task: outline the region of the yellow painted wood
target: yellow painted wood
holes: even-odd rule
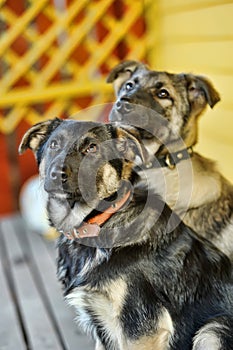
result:
[[[52,58],[47,65],[40,74],[36,83],[36,87],[40,88],[45,85],[45,82],[47,82],[65,62],[73,50],[74,50],[78,43],[80,43],[90,31],[109,6],[114,0],[106,0],[99,4],[91,5],[87,14],[84,21],[78,26],[73,31],[71,30],[67,39],[62,48],[62,50],[58,48]],[[95,66],[96,68],[96,61]]]
[[[104,62],[107,58],[109,54],[120,40],[125,36],[130,27],[134,22],[142,13],[143,8],[141,1],[134,1],[134,5],[130,8],[121,21],[117,21],[111,33],[107,37],[105,41],[102,45],[102,51],[94,53],[90,59],[85,67],[85,69],[82,73],[82,75],[86,75],[87,72],[91,73],[96,64],[99,65]]]
[[[154,10],[158,18],[154,21],[152,13],[147,13],[148,25],[150,33],[150,51],[149,60],[150,64],[154,69],[175,72],[190,72],[207,76],[214,84],[216,88],[221,94],[221,102],[217,104],[213,110],[209,109],[200,119],[199,141],[196,148],[199,152],[217,161],[222,172],[229,179],[233,182],[233,164],[230,159],[233,157],[233,102],[232,98],[233,84],[233,24],[232,20],[233,16],[233,1],[215,0],[158,0],[154,6]],[[154,49],[153,46],[153,36],[151,33],[156,33],[154,40]]]
[[[228,127],[231,122],[232,116],[232,110],[224,110],[221,106],[221,102],[215,106],[213,110],[209,108],[200,118],[199,122],[201,131],[206,137],[211,138],[216,141],[220,143],[225,143],[228,145],[232,145],[232,129]],[[201,137],[199,137],[199,141],[203,141]]]
[[[18,20],[10,29],[3,34],[0,40],[0,55],[4,54],[5,50],[12,44],[17,37],[25,28],[35,17],[43,8],[49,0],[40,0],[32,5]]]
[[[162,50],[157,53],[158,60],[155,64],[157,69],[163,69],[172,70],[178,72],[182,71],[189,72],[196,72],[206,74],[206,72],[211,75],[216,74],[229,75],[233,74],[233,49],[232,40],[199,42],[188,42],[184,43],[171,40],[167,41],[162,46]]]
[[[161,30],[163,39],[169,38],[170,40],[173,38],[184,37],[188,38],[190,35],[191,39],[202,41],[202,38],[211,40],[219,38],[229,37],[233,38],[232,13],[232,3],[230,4],[222,5],[220,1],[218,6],[204,8],[198,9],[191,11],[180,12],[172,14],[164,14]]]
[[[86,96],[90,93],[94,93],[100,91],[104,92],[102,93],[111,91],[112,89],[110,85],[106,84],[105,80],[101,79],[98,81],[93,81],[85,82],[85,84],[81,84],[77,81],[71,82],[73,83],[54,84],[49,87],[45,87],[42,91],[42,89],[21,88],[17,90],[17,89],[4,95],[0,99],[0,107],[6,106],[10,106],[13,104],[24,102],[25,103],[33,103],[44,102],[49,101],[56,98],[63,98],[75,96],[77,95],[81,97]]]
[[[220,92],[223,100],[212,110],[209,109],[201,118],[198,148],[201,152],[217,160],[229,179],[233,179],[233,167],[228,160],[233,151],[233,141],[232,137],[233,123],[232,113],[233,105],[232,99],[233,81],[233,28],[232,24],[233,12],[233,1],[225,0],[124,0],[126,11],[121,21],[116,20],[107,10],[113,0],[100,0],[96,3],[85,0],[73,1],[65,12],[58,12],[48,0],[30,0],[24,14],[18,18],[5,1],[0,0],[0,16],[9,28],[0,39],[0,52],[2,58],[9,68],[0,80],[0,108],[8,108],[9,112],[0,118],[0,132],[11,133],[23,119],[33,123],[60,115],[65,112],[76,118],[95,118],[97,114],[96,110],[81,111],[77,98],[92,96],[92,104],[100,105],[113,100],[112,88],[99,76],[98,69],[104,63],[112,67],[120,61],[111,53],[122,39],[130,49],[127,58],[140,60],[147,56],[151,65],[154,69],[166,70],[174,72],[190,72],[208,76]],[[146,15],[147,27],[147,35],[139,39],[129,28],[141,15]],[[42,36],[31,24],[39,13],[43,13],[51,21],[51,25]],[[30,43],[28,52],[21,58],[10,46],[18,36],[23,36]],[[89,58],[81,65],[70,57],[78,42],[83,44],[89,53]],[[100,20],[108,32],[101,44],[95,38],[95,25]],[[73,80],[51,83],[54,74],[61,73],[71,76]],[[25,87],[14,87],[15,82],[22,77],[26,78],[29,85]],[[37,63],[46,52],[48,63],[39,71]],[[41,109],[34,108],[34,104],[42,104],[47,102],[51,103],[41,116]],[[83,11],[86,15],[81,22],[73,22],[74,18]]]
[[[161,10],[160,8],[161,2],[160,0],[156,1],[152,0],[145,0],[145,12],[144,10],[147,26],[147,36],[146,38],[148,49],[147,57],[150,64],[151,63],[154,68],[155,64],[160,62],[160,60],[158,60],[158,55],[162,50],[162,48],[160,48],[161,44],[161,34],[162,36],[161,27],[163,18],[161,15]]]
[[[103,63],[110,68],[119,62],[118,57],[112,53],[122,39],[129,48],[127,58],[140,60],[145,58],[147,50],[146,38],[137,36],[131,29],[134,22],[144,14],[144,0],[124,0],[125,10],[121,21],[115,17],[109,9],[114,0],[101,0],[93,2],[86,0],[72,0],[64,11],[57,9],[53,3],[46,0],[29,0],[22,16],[18,17],[5,1],[0,0],[1,12],[1,18],[6,28],[4,35],[0,39],[0,52],[5,54],[1,56],[2,66],[7,68],[1,77],[0,84],[1,95],[0,100],[0,132],[11,133],[23,119],[31,123],[63,114],[69,115],[79,111],[82,105],[79,99],[88,96],[92,99],[91,104],[104,103],[114,100],[112,87],[106,84],[102,77],[100,68]],[[28,50],[23,56],[19,55],[11,45],[15,40],[22,37],[28,42]],[[71,56],[73,52],[80,44],[88,53],[88,57],[82,65]],[[40,14],[44,15],[52,23],[43,34],[38,32],[36,17]],[[96,34],[96,26],[100,21],[108,32],[100,43]],[[15,87],[15,83],[22,78],[26,79],[28,85]],[[62,79],[57,82],[52,79],[57,73]],[[41,59],[46,57],[47,63],[41,67]],[[49,101],[49,105],[44,106]]]
[[[205,130],[200,127],[199,138],[199,142],[195,149],[198,152],[204,156],[215,161],[218,168],[225,178],[226,178],[233,183],[233,175],[232,160],[231,162],[232,156],[232,142],[230,143],[223,142],[223,140],[216,139],[206,134]]]
[[[52,43],[63,30],[63,28],[67,26],[72,20],[79,11],[84,7],[88,0],[80,0],[77,2],[73,2],[69,9],[62,16],[58,17],[56,22],[47,31],[32,47],[5,76],[2,80],[0,85],[1,91],[5,92],[14,82],[28,70],[33,63],[37,61],[40,57],[49,47]]]
[[[193,10],[204,8],[204,9],[209,8],[216,6],[228,4],[232,4],[232,0],[180,0],[159,0],[159,5],[162,11],[166,13],[182,12],[187,11],[195,11]]]

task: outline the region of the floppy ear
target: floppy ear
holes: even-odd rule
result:
[[[198,109],[200,114],[205,107],[207,103],[212,109],[219,100],[220,102],[220,96],[218,92],[216,90],[211,82],[205,77],[196,75],[191,75],[191,74],[186,76],[186,78],[188,82],[187,88],[188,92],[188,98],[191,105],[193,109],[198,111]]]
[[[113,83],[113,84],[116,96],[117,95],[123,83],[130,78],[135,71],[139,68],[146,68],[146,65],[137,61],[133,61],[129,60],[131,61],[124,61],[119,64],[113,68],[107,78],[107,83]]]
[[[116,133],[117,135],[117,149],[124,155],[126,159],[133,161],[136,157],[138,155],[143,163],[147,163],[148,158],[149,160],[149,155],[144,145],[139,141],[141,141],[139,132],[134,128],[129,126],[123,126],[125,127],[120,126],[122,127],[117,127]]]
[[[49,120],[36,124],[27,131],[24,135],[19,146],[19,154],[25,153],[24,152],[28,149],[30,149],[35,153],[38,149],[48,138],[54,129],[58,127],[63,121],[58,118],[54,118],[56,119]]]

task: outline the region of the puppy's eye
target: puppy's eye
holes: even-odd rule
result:
[[[98,149],[98,146],[95,144],[93,143],[91,144],[85,149],[84,154],[96,153]]]
[[[187,89],[190,91],[195,91],[196,89],[196,87],[195,86],[191,86]]]
[[[52,140],[50,143],[50,145],[49,145],[51,149],[57,149],[58,147],[58,142],[56,140]]]
[[[127,91],[131,91],[134,87],[135,85],[133,81],[130,81],[126,83],[125,87]]]
[[[168,91],[165,89],[161,89],[157,94],[157,95],[160,99],[164,99],[169,97],[170,96]]]

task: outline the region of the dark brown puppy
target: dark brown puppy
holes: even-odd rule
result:
[[[156,154],[157,159],[147,166],[147,177],[155,187],[155,191],[160,193],[167,203],[173,209],[183,218],[184,222],[190,226],[196,231],[213,242],[217,247],[233,258],[233,187],[219,172],[212,161],[193,151],[192,147],[196,144],[198,131],[198,119],[208,105],[212,108],[220,99],[219,94],[207,78],[191,74],[173,74],[151,70],[143,64],[135,61],[126,61],[114,68],[108,77],[108,81],[114,84],[117,100],[111,113],[110,120],[126,123],[137,126],[151,155]]]
[[[115,126],[88,122],[66,121],[56,119],[41,123],[33,127],[25,134],[20,147],[20,153],[29,148],[35,153],[40,169],[41,180],[48,195],[48,213],[51,223],[61,234],[58,243],[58,277],[64,286],[64,294],[69,303],[76,308],[78,321],[87,333],[91,333],[96,341],[96,350],[201,350],[206,349],[223,350],[232,350],[233,336],[233,309],[232,288],[229,284],[229,277],[231,269],[230,261],[210,243],[200,238],[178,218],[150,188],[136,188],[138,176],[135,172],[135,153],[144,163],[145,151],[136,138],[127,130]],[[174,229],[170,228],[168,221],[173,224]]]

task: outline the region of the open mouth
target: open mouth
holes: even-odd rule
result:
[[[69,239],[82,238],[95,237],[99,236],[102,226],[117,212],[127,203],[131,195],[131,191],[129,190],[126,192],[120,190],[121,194],[119,199],[116,192],[111,196],[100,202],[95,206],[93,208],[85,206],[80,205],[80,201],[78,204],[77,202],[78,208],[76,206],[76,201],[74,204],[75,209],[81,209],[82,209],[82,215],[78,217],[81,219],[78,223],[76,222],[71,229],[65,231],[61,230],[62,233]]]

